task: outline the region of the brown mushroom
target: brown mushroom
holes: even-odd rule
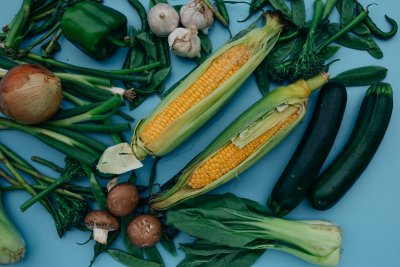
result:
[[[112,187],[107,196],[107,208],[110,213],[116,216],[121,217],[125,216],[133,212],[139,203],[139,192],[137,188],[131,183],[126,182],[122,183],[116,185]]]
[[[144,214],[136,217],[128,224],[127,230],[127,234],[130,241],[135,245],[139,247],[150,247],[155,245],[160,239],[162,235],[162,228],[160,220],[156,217],[152,215],[148,214]]]
[[[109,213],[110,212],[99,210],[88,213],[84,220],[86,225],[89,229],[93,230],[93,239],[98,242],[102,244],[107,244],[108,232],[118,230],[120,225],[118,219]]]

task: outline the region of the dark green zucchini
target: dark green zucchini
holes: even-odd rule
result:
[[[309,198],[312,207],[319,210],[324,210],[328,209],[338,202],[353,185],[367,167],[377,150],[384,136],[388,126],[392,112],[393,106],[392,88],[390,84],[384,83],[377,83],[370,86],[364,98],[353,130],[349,139],[341,152],[327,168],[318,179],[310,191]]]
[[[330,82],[325,84],[319,93],[312,117],[302,138],[300,143],[280,177],[275,185],[269,198],[267,204],[276,216],[283,216],[295,208],[303,199],[317,177],[334,142],[342,120],[346,105],[347,99],[347,94],[346,89],[342,84],[335,82]]]

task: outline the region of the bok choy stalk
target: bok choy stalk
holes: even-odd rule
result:
[[[2,193],[0,189],[0,251],[0,265],[11,264],[20,261],[24,258],[25,250],[25,242],[19,231],[17,229],[13,224],[7,215],[2,204],[1,197]]]
[[[290,85],[279,87],[257,102],[242,114],[230,125],[202,152],[197,156],[173,179],[161,188],[161,192],[150,201],[151,207],[155,209],[166,209],[188,199],[205,193],[229,181],[250,167],[282,141],[301,122],[305,115],[307,102],[311,93],[323,85],[329,77],[324,73],[307,80],[300,80]]]
[[[216,266],[218,259],[224,258],[224,267],[234,263],[235,257],[228,256],[241,252],[249,255],[253,254],[252,261],[242,266],[250,266],[260,254],[259,250],[272,249],[282,251],[293,255],[313,264],[321,266],[337,266],[340,260],[342,236],[339,226],[330,222],[320,220],[298,221],[277,218],[267,215],[259,204],[246,199],[241,199],[231,194],[204,196],[190,200],[177,207],[167,211],[166,224],[171,225],[182,231],[200,239],[193,243],[181,245],[188,257],[179,266],[190,266],[189,261],[198,260],[208,255],[208,266]]]

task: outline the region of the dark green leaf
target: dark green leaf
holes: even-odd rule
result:
[[[126,216],[121,219],[121,234],[123,241],[124,246],[126,250],[127,250],[129,254],[137,258],[144,259],[144,257],[142,249],[136,246],[131,243],[126,232],[128,224],[132,220],[132,216]]]
[[[320,52],[320,56],[325,60],[331,58],[333,56],[340,50],[341,46],[333,46],[333,45],[325,48]]]
[[[136,36],[137,39],[142,46],[145,51],[146,56],[147,60],[147,63],[153,63],[158,61],[157,47],[154,41],[154,36],[152,33],[148,32],[142,32]]]
[[[262,95],[265,96],[269,93],[270,85],[269,77],[268,76],[267,72],[268,66],[268,62],[267,58],[261,62],[259,66],[255,69],[254,74],[258,88]]]
[[[173,240],[169,240],[165,235],[163,235],[160,241],[160,243],[166,251],[168,251],[172,256],[176,256],[177,254],[177,250],[175,244]]]
[[[372,47],[371,43],[364,39],[356,35],[349,33],[345,33],[342,37],[338,38],[335,42],[341,45],[352,49],[363,50],[367,50],[371,48],[373,48]],[[340,31],[340,27],[339,24],[335,23],[331,23],[328,27],[329,34],[332,36],[333,35],[339,31]]]
[[[293,0],[291,1],[292,9],[292,20],[297,26],[301,26],[305,23],[306,17],[305,3],[304,0]]]
[[[149,247],[143,248],[143,250],[148,260],[155,262],[161,265],[158,266],[165,266],[165,265],[161,256],[156,246],[151,246],[153,247]]]
[[[211,53],[212,49],[212,43],[210,37],[208,35],[201,32],[199,32],[198,35],[201,41],[201,47],[207,54]]]
[[[130,267],[134,267],[138,266],[143,267],[161,267],[162,265],[156,262],[148,261],[141,259],[129,254],[122,251],[111,249],[107,251],[115,260],[124,265]]]

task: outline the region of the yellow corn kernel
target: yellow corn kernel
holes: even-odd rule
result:
[[[228,143],[223,147],[208,160],[194,171],[189,179],[188,185],[193,189],[199,189],[204,187],[235,168],[248,158],[254,151],[268,140],[292,123],[298,116],[297,112],[295,112],[285,120],[282,122],[269,129],[252,141],[247,144],[241,149],[231,142]]]
[[[141,134],[142,141],[146,144],[150,144],[160,136],[163,130],[171,124],[175,120],[203,99],[209,95],[236,72],[247,62],[251,55],[251,49],[245,45],[236,45],[215,59],[194,83],[185,90],[151,121],[145,126]]]

